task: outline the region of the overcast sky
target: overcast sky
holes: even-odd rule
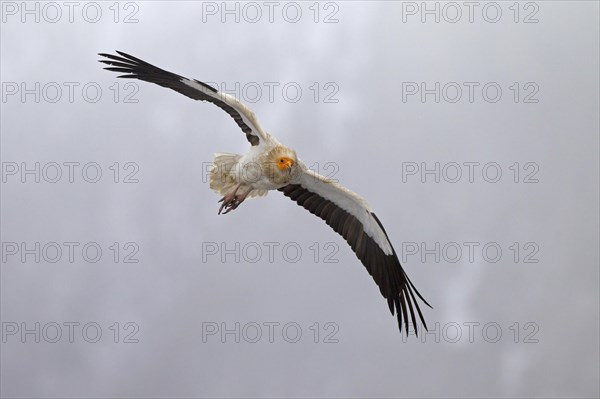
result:
[[[1,268],[1,393],[3,397],[489,397],[558,396],[599,397],[599,164],[599,11],[598,2],[444,3],[399,2],[127,2],[29,3],[2,1],[1,48],[2,263]],[[323,222],[277,192],[246,202],[229,215],[217,215],[219,196],[209,189],[206,172],[216,152],[244,153],[249,145],[231,117],[216,107],[145,82],[121,80],[98,64],[98,52],[124,51],[177,74],[209,82],[237,96],[254,110],[264,128],[298,153],[307,166],[338,181],[367,199],[382,221],[408,275],[434,309],[422,308],[431,333],[403,337],[371,277],[344,241]]]

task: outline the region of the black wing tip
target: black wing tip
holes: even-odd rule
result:
[[[117,70],[116,68],[106,67],[107,68],[103,68],[103,70],[107,70],[113,72],[120,72],[118,73],[125,72],[130,74],[121,75],[118,75],[117,78],[122,78],[135,79],[140,78],[132,71]]]
[[[118,67],[105,67],[104,70],[106,70],[114,72],[124,72],[126,73],[133,72],[130,68]]]
[[[430,308],[433,309],[432,305],[429,304],[423,297],[416,288],[412,282],[408,277],[404,271],[403,270],[404,278],[406,279],[408,286],[409,284],[409,289],[411,289],[415,292],[419,299]]]
[[[126,53],[122,51],[116,50],[114,51],[122,57],[129,59],[136,59],[136,58],[127,53]]]
[[[423,297],[415,287],[408,277],[404,271],[402,270],[405,280],[406,278],[407,285],[413,289],[421,301],[431,309],[433,308]],[[384,233],[389,242],[389,238],[385,229],[383,225],[375,213],[371,211],[370,213]],[[415,305],[420,314],[420,311],[417,301],[415,299]],[[421,316],[421,320],[427,331],[425,322]],[[392,255],[397,257],[394,249],[394,255]],[[399,260],[398,263],[399,265]],[[412,291],[411,294],[412,296]]]
[[[395,300],[400,333],[402,332],[400,313],[404,313],[404,323],[406,331],[405,332],[408,337],[409,333],[409,328],[410,324],[408,321],[407,309],[410,310],[410,316],[415,335],[418,337],[418,330],[416,315],[418,314],[419,319],[425,331],[429,331],[423,313],[422,313],[417,299],[413,293],[413,289],[420,299],[428,306],[433,309],[431,305],[421,297],[421,296],[405,274],[403,275],[406,279],[405,284],[398,295]]]
[[[115,61],[125,62],[135,64],[141,64],[145,62],[127,53],[118,50],[114,50],[118,55],[107,53],[98,53],[99,56],[109,59],[107,60],[103,60],[108,62]]]
[[[107,53],[101,52],[96,54],[99,55],[99,56],[111,59],[116,58],[121,58],[116,55],[111,53]],[[115,52],[122,55],[118,50],[115,50]]]

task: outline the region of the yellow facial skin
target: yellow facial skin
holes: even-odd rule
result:
[[[291,158],[287,157],[279,157],[277,160],[276,164],[279,170],[283,171],[288,170],[290,170],[294,164],[294,162]]]

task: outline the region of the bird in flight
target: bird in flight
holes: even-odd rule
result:
[[[318,216],[345,239],[377,284],[382,295],[386,298],[392,315],[396,314],[400,333],[404,324],[407,336],[411,321],[417,334],[416,310],[425,330],[427,326],[415,296],[431,307],[414,286],[400,264],[398,257],[382,224],[366,201],[345,187],[308,169],[293,149],[283,145],[274,137],[263,130],[253,112],[236,98],[200,81],[189,79],[161,69],[123,52],[117,51],[118,55],[100,53],[101,62],[109,66],[103,69],[123,74],[118,78],[138,79],[169,88],[193,99],[211,102],[229,114],[244,133],[251,146],[245,155],[217,153],[210,171],[210,188],[222,195],[219,213],[226,214],[236,209],[248,198],[264,196],[271,190],[278,190],[314,215]]]

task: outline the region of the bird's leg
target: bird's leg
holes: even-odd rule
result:
[[[235,203],[235,198],[237,191],[241,186],[241,183],[238,183],[234,188],[218,201],[218,202],[222,202],[222,203],[219,209],[218,214],[221,214],[222,210],[226,207],[229,207],[234,201]]]
[[[225,212],[222,214],[226,214],[231,211],[237,208],[247,197],[252,190],[251,186],[245,193],[241,194],[237,194],[237,192],[243,184],[239,183],[228,193],[218,202],[222,202],[218,212],[220,215],[224,208]]]

